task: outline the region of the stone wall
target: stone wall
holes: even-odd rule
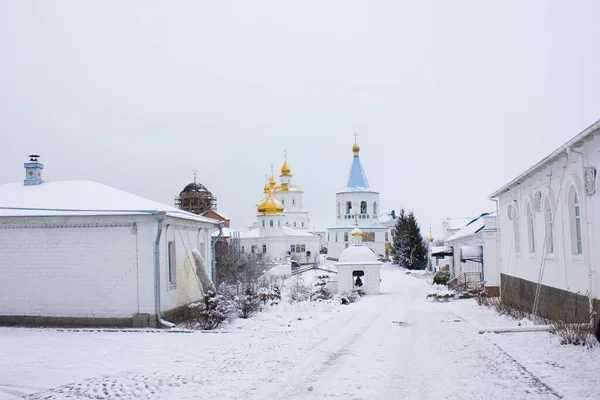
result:
[[[538,309],[538,315],[542,317],[553,319],[558,319],[568,322],[589,322],[589,298],[583,295],[544,285],[541,285]],[[537,284],[534,282],[512,276],[501,274],[501,295],[502,301],[515,307],[531,312],[533,308]],[[600,300],[595,299],[594,306],[597,312],[600,311]]]

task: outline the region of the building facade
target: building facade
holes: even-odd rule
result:
[[[587,321],[592,308],[600,312],[599,292],[600,282],[597,266],[600,259],[600,196],[597,189],[597,170],[600,165],[600,120],[588,128],[544,159],[492,194],[490,198],[497,202],[499,235],[498,246],[502,297],[505,301],[514,303],[539,315],[552,317],[558,310],[566,320]]]
[[[345,188],[336,193],[336,224],[328,229],[327,238],[328,257],[337,259],[340,255],[351,243],[351,234],[355,226],[354,220],[358,217],[358,225],[362,232],[362,243],[374,251],[379,258],[389,259],[389,251],[391,244],[391,232],[393,224],[383,223],[379,217],[381,212],[380,207],[379,193],[371,189],[359,157],[360,148],[356,142],[352,146],[353,157],[349,175]]]
[[[203,291],[199,285],[192,256],[193,248],[200,252],[207,267],[211,267],[210,238],[217,221],[189,213],[90,181],[43,182],[41,178],[42,164],[34,157],[26,164],[27,178],[24,184],[0,184],[0,322],[6,324],[39,324],[125,326],[155,326],[176,316],[178,309],[203,297]]]
[[[286,159],[281,169],[280,184],[277,184],[273,174],[265,185],[263,192],[265,197],[257,207],[257,219],[247,232],[240,232],[240,252],[247,254],[256,254],[274,261],[284,261],[288,256],[302,263],[317,262],[320,248],[320,238],[308,229],[310,222],[309,212],[303,208],[303,191],[299,186],[292,184],[292,175]]]

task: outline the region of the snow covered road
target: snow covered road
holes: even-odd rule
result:
[[[0,328],[0,398],[57,399],[159,398],[164,399],[310,399],[323,398],[346,399],[514,399],[599,398],[600,351],[557,345],[557,339],[546,333],[498,335],[477,333],[480,324],[501,325],[512,323],[470,300],[441,303],[425,301],[428,282],[405,274],[397,268],[388,266],[382,270],[382,295],[367,297],[348,307],[311,306],[305,310],[264,312],[246,321],[239,320],[219,333],[173,333],[162,331],[130,332]]]

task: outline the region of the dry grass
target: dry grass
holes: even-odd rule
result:
[[[567,323],[563,322],[563,318],[565,311],[559,303],[552,304],[549,308],[549,317],[545,318],[531,315],[529,311],[514,305],[505,299],[497,298],[488,298],[482,297],[480,303],[494,309],[499,315],[507,315],[515,319],[520,320],[526,318],[534,321],[535,325],[551,325],[550,332],[558,336],[563,345],[571,344],[591,348],[599,344],[594,332],[594,328],[588,323]]]

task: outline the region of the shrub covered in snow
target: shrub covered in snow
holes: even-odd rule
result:
[[[442,285],[446,285],[450,279],[450,272],[448,271],[444,271],[440,270],[434,275],[433,279],[433,283],[435,284]]]
[[[328,281],[330,277],[329,275],[321,275],[316,278],[317,282],[313,285],[315,286],[311,295],[311,300],[316,301],[330,300],[334,295],[328,290],[326,286]]]
[[[187,307],[197,310],[197,315],[191,327],[195,329],[210,330],[218,328],[222,323],[235,316],[238,312],[237,305],[226,296],[209,291],[208,294],[204,296],[203,300],[191,304]]]
[[[296,275],[286,280],[284,287],[284,300],[291,302],[296,302],[307,301],[311,299],[312,286],[304,280],[303,275]]]
[[[365,295],[364,291],[358,288],[356,288],[351,291],[352,292],[348,292],[341,294],[340,299],[341,304],[345,305],[353,303],[359,301],[361,297]]]

